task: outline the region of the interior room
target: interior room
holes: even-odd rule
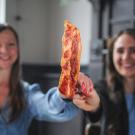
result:
[[[135,9],[135,5],[133,0],[91,0],[0,0],[0,23],[9,23],[15,28],[19,35],[20,41],[21,59],[22,71],[23,79],[31,83],[35,82],[39,83],[45,92],[51,87],[58,86],[59,79],[61,71],[60,63],[61,55],[62,41],[62,37],[64,29],[64,20],[68,20],[74,24],[79,28],[81,34],[82,46],[82,50],[80,68],[81,71],[87,74],[92,78],[94,82],[106,76],[106,64],[107,44],[112,35],[113,35],[120,30],[126,27],[134,27],[135,23],[135,17],[134,13]],[[84,114],[80,113],[77,117],[70,121],[61,123],[47,122],[41,122],[34,120],[33,121],[29,130],[29,135],[86,135],[85,130],[88,121],[84,118]],[[123,9],[127,8],[127,10]]]

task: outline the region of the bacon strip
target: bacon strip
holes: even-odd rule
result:
[[[77,83],[78,76],[80,71],[80,61],[82,46],[80,35],[80,32],[77,27],[69,22],[70,21],[65,20],[64,24],[65,30],[64,28],[64,33],[62,39],[62,48],[61,65],[61,73],[59,83],[59,89],[61,93],[67,97],[72,99],[73,95],[75,94]]]

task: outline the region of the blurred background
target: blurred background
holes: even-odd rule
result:
[[[120,30],[127,27],[135,27],[135,0],[81,0],[0,0],[0,23],[8,23],[14,26],[18,33],[20,38],[21,58],[23,78],[31,83],[36,82],[41,84],[41,86],[45,92],[51,87],[58,85],[59,77],[61,69],[60,68],[61,49],[62,44],[61,42],[62,36],[64,29],[64,20],[67,19],[78,27],[80,31],[83,45],[83,49],[81,59],[81,71],[87,74],[92,78],[94,82],[106,76],[106,64],[107,46],[112,36]],[[77,117],[72,120],[68,122],[60,123],[38,122],[34,119],[29,131],[29,135],[84,135],[85,126],[87,122],[84,118],[84,114],[80,113]]]

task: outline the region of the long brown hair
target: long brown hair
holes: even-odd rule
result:
[[[21,84],[21,77],[20,58],[19,41],[18,35],[17,33],[13,27],[7,24],[0,24],[0,33],[6,30],[10,30],[13,34],[16,40],[18,49],[18,56],[15,62],[12,67],[10,79],[10,87],[9,100],[9,104],[11,109],[10,120],[9,122],[11,122],[19,117],[22,111],[24,110],[25,106],[25,101],[24,97],[23,88]]]
[[[119,74],[115,68],[113,61],[113,55],[114,45],[117,40],[121,35],[126,34],[134,38],[135,40],[135,29],[133,28],[128,28],[126,29],[121,31],[116,35],[115,36],[110,44],[109,43],[108,49],[109,53],[108,54],[108,74],[107,78],[108,76],[107,80],[110,87],[111,88],[113,87],[111,86],[117,85],[117,84],[121,86],[122,87],[123,87],[122,85],[123,77]]]

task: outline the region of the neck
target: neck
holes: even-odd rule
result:
[[[127,93],[131,93],[135,92],[135,79],[131,78],[126,79],[124,80],[124,84],[125,92]]]
[[[1,70],[3,71],[0,70],[0,92],[5,91],[5,89],[9,89],[10,85],[9,87],[10,74],[10,71],[5,71]]]
[[[9,83],[10,77],[10,71],[8,70],[9,71],[5,70],[0,70],[0,108],[2,108],[9,94],[10,87]]]

